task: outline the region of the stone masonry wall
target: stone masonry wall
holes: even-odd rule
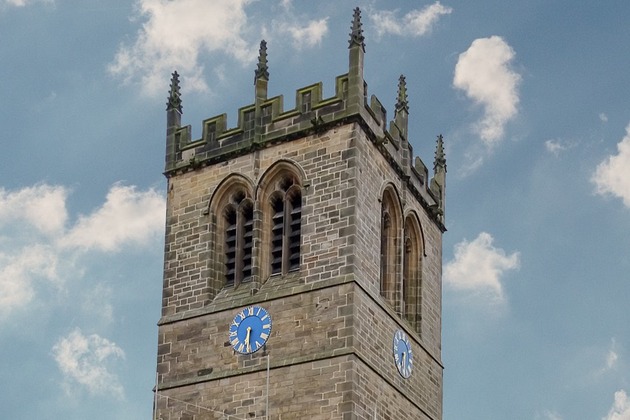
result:
[[[381,215],[380,199],[384,186],[392,182],[402,201],[404,216],[413,211],[418,216],[424,240],[424,255],[422,261],[422,277],[421,302],[422,318],[420,340],[433,356],[439,359],[441,352],[441,281],[442,259],[442,232],[429,217],[426,211],[415,198],[405,188],[405,183],[400,181],[389,164],[369,141],[362,130],[357,130],[356,145],[352,148],[357,164],[357,180],[356,235],[356,259],[357,265],[356,278],[372,296],[379,296],[380,256],[380,237]],[[402,273],[399,273],[398,280],[402,285]]]
[[[201,310],[211,302],[209,283],[212,265],[209,259],[213,235],[210,219],[207,210],[211,194],[219,183],[231,173],[238,173],[248,178],[255,184],[266,169],[281,158],[297,162],[305,173],[302,215],[302,263],[300,272],[301,282],[314,283],[351,272],[353,262],[351,237],[347,234],[353,221],[354,198],[352,184],[354,180],[354,160],[345,158],[352,126],[340,126],[320,135],[311,136],[265,149],[256,154],[240,156],[224,163],[192,172],[188,172],[169,179],[165,255],[165,269],[163,299],[163,317],[193,310]],[[264,284],[268,279],[258,279]]]
[[[379,412],[377,419],[398,418],[441,418],[441,366],[426,353],[422,352],[417,341],[412,339],[414,351],[414,372],[408,380],[401,379],[394,364],[391,343],[397,324],[380,311],[377,303],[352,281],[342,285],[307,291],[262,303],[269,311],[273,320],[272,332],[264,349],[250,355],[235,354],[228,342],[229,325],[237,310],[231,309],[160,326],[158,364],[160,391],[158,399],[160,409],[158,418],[181,419],[210,418],[207,410],[182,405],[179,400],[241,418],[263,417],[265,412],[267,356],[270,358],[270,419],[372,419],[374,406]],[[401,417],[395,413],[406,413],[407,417]]]
[[[179,419],[210,418],[201,410],[196,413],[175,400],[187,401],[243,418],[260,417],[267,357],[271,355],[271,413],[273,419],[330,418],[372,418],[370,398],[378,398],[377,419],[397,418],[400,413],[415,413],[421,418],[441,419],[442,368],[440,364],[441,258],[441,232],[414,197],[405,197],[403,184],[357,122],[333,127],[324,132],[278,144],[214,165],[169,177],[162,320],[159,327],[158,360],[159,406],[163,418]],[[210,197],[222,180],[232,173],[238,173],[257,185],[267,169],[280,159],[294,162],[303,172],[301,269],[297,272],[263,278],[215,293],[210,286],[217,273],[210,259],[214,237],[212,215],[208,211]],[[393,181],[403,199],[405,211],[412,209],[419,215],[426,246],[423,267],[422,335],[418,336],[379,295],[380,202],[381,185]],[[250,356],[235,355],[228,342],[228,327],[237,309],[252,304],[259,304],[268,309],[273,319],[273,329],[266,348]],[[415,365],[412,377],[405,381],[397,374],[391,350],[393,333],[398,327],[406,330],[413,344]],[[384,391],[375,395],[375,386]]]

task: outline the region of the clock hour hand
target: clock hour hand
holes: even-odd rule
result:
[[[251,351],[250,340],[250,336],[252,328],[247,326],[246,335],[244,342],[247,348],[248,353],[249,352]]]

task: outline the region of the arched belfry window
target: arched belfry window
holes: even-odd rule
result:
[[[422,276],[422,257],[423,253],[421,232],[417,218],[413,214],[409,214],[405,219],[404,232],[404,239],[403,262],[402,313],[405,319],[413,326],[416,331],[420,332],[421,318]]]
[[[295,178],[290,176],[284,176],[275,184],[275,189],[270,198],[271,221],[270,264],[271,274],[284,274],[288,272],[298,270],[300,266],[301,224],[302,200],[301,189]]]
[[[256,200],[259,204],[262,218],[260,244],[260,260],[259,269],[260,281],[264,283],[272,276],[282,275],[299,270],[301,265],[302,225],[302,212],[304,172],[296,163],[285,159],[280,159],[270,166],[261,176],[256,192]]]
[[[252,272],[253,232],[253,204],[252,200],[247,198],[244,192],[238,191],[231,195],[227,204],[224,210],[224,239],[225,281],[227,285],[234,285],[251,280]]]
[[[401,221],[402,217],[398,197],[392,188],[387,188],[383,194],[381,204],[381,229],[380,260],[380,293],[395,309],[399,309],[397,303],[399,300],[399,283],[398,278],[400,271],[400,241]]]

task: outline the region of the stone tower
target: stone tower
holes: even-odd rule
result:
[[[408,138],[408,103],[405,77],[400,76],[393,119],[388,122],[385,109],[376,97],[368,98],[363,72],[365,47],[359,9],[355,9],[350,35],[348,72],[335,78],[335,96],[323,99],[321,82],[296,90],[296,108],[284,111],[282,96],[267,97],[269,77],[266,42],[262,41],[254,81],[255,102],[239,109],[237,127],[227,128],[225,114],[204,120],[202,138],[192,141],[189,126],[181,126],[182,107],[177,72],[173,75],[167,107],[166,174],[168,187],[162,314],[159,325],[155,419],[442,419],[441,306],[442,243],[446,168],[442,137],[438,137],[432,177],[420,158],[414,157]]]

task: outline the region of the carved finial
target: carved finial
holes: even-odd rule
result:
[[[355,44],[360,46],[365,52],[365,46],[362,25],[360,18],[361,18],[360,14],[361,14],[359,7],[355,7],[354,12],[352,26],[352,30],[350,34],[349,49]]]
[[[443,168],[444,172],[446,172],[446,160],[443,145],[443,136],[439,135],[437,139],[437,143],[435,155],[434,166],[434,171],[437,172],[439,168]]]
[[[269,80],[269,75],[267,61],[267,44],[265,40],[262,40],[260,43],[258,62],[257,68],[255,71],[255,79],[260,79]]]
[[[397,113],[403,110],[409,113],[409,109],[407,96],[406,81],[404,75],[401,75],[399,78],[397,98],[397,103],[396,101],[395,109],[396,113]]]
[[[172,74],[169,95],[166,110],[177,110],[182,114],[182,103],[180,91],[179,80],[179,76],[176,70]]]

